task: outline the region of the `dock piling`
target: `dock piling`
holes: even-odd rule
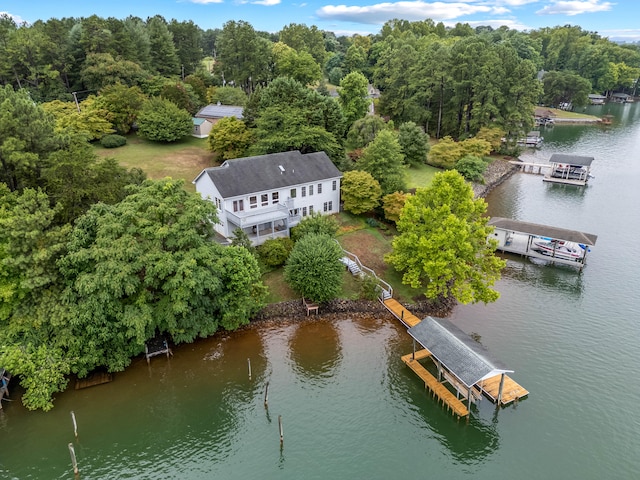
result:
[[[278,417],[279,430],[280,436],[280,441],[281,447],[283,444],[283,430],[282,417],[280,414]]]
[[[74,429],[74,434],[77,440],[78,437],[77,426],[77,424],[76,419],[74,411],[71,411],[71,415]]]
[[[265,386],[264,401],[264,405],[266,409],[268,406],[268,395],[269,381],[267,381]]]
[[[248,363],[248,371],[249,379],[250,381],[252,377],[251,364],[250,358],[247,359]]]
[[[71,458],[74,474],[76,477],[79,473],[74,447],[72,443],[69,443],[68,446]]]

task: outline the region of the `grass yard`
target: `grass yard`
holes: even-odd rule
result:
[[[295,291],[288,286],[284,279],[284,274],[283,267],[264,274],[261,281],[268,287],[267,303],[275,303],[292,300],[301,298]],[[339,296],[341,298],[355,300],[359,298],[360,288],[359,281],[345,269],[343,276],[342,291]]]
[[[436,173],[442,171],[441,169],[425,164],[417,167],[411,167],[405,170],[405,179],[408,189],[423,187],[426,187],[430,185]]]
[[[543,107],[539,107],[554,113],[556,118],[575,119],[597,119],[598,117],[591,115],[569,111],[553,108]]]
[[[195,191],[195,187],[191,183],[200,172],[205,168],[217,165],[214,160],[214,155],[207,148],[207,139],[201,139],[189,136],[182,140],[171,143],[158,143],[149,141],[135,135],[129,135],[125,146],[112,149],[108,149],[99,145],[95,146],[96,152],[99,156],[115,158],[123,167],[130,168],[137,167],[142,169],[150,179],[160,179],[167,177],[184,180],[186,190]]]

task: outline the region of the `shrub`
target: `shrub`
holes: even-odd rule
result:
[[[487,163],[482,158],[471,155],[467,155],[459,160],[455,165],[455,169],[468,181],[479,182],[483,180],[484,173],[487,167]]]
[[[127,141],[125,137],[120,135],[114,134],[104,135],[100,141],[100,144],[105,148],[115,148],[120,147],[125,145]]]
[[[379,223],[375,218],[369,217],[367,219],[366,217],[365,223],[369,226],[374,228],[379,227],[380,224]]]
[[[266,266],[273,267],[278,267],[284,264],[289,256],[294,244],[290,238],[277,238],[268,240],[257,248],[258,254]]]
[[[367,300],[375,300],[378,298],[379,288],[377,279],[372,275],[366,275],[360,277],[360,298]]]
[[[325,215],[320,212],[315,212],[311,215],[303,218],[299,224],[291,229],[291,237],[295,243],[305,236],[311,234],[324,234],[334,238],[339,228],[339,225],[336,219],[333,215]]]

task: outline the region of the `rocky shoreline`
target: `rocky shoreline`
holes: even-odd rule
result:
[[[251,320],[251,324],[269,321],[290,321],[306,319],[325,319],[342,318],[346,315],[357,316],[375,316],[389,313],[383,305],[377,301],[336,299],[320,306],[319,314],[307,316],[305,308],[300,300],[286,301],[267,305],[256,314]],[[473,183],[472,187],[476,198],[483,198],[494,188],[518,171],[518,167],[509,163],[510,156],[503,159],[496,159],[488,166],[484,176],[484,183]],[[411,304],[403,305],[418,316],[426,316],[445,317],[449,315],[457,303],[454,299],[444,299],[436,301],[421,300]]]

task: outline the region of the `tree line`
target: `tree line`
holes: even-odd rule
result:
[[[164,334],[179,343],[245,324],[263,305],[265,294],[257,258],[241,245],[224,248],[212,241],[216,207],[185,191],[180,180],[149,181],[141,170],[121,168],[114,159],[98,159],[90,143],[134,131],[154,141],[175,141],[190,132],[192,115],[206,102],[245,106],[242,120],[231,118],[217,124],[207,142],[220,160],[290,150],[325,151],[345,174],[342,194],[346,209],[359,214],[383,206],[385,218],[397,222],[402,238],[417,237],[411,226],[426,227],[425,217],[450,226],[437,193],[407,196],[402,169],[428,161],[446,169],[454,168],[471,180],[481,174],[486,154],[499,148],[501,135],[516,138],[530,127],[533,106],[541,101],[582,103],[590,91],[634,91],[639,72],[640,56],[637,45],[617,45],[593,33],[569,26],[526,32],[461,25],[446,29],[441,23],[392,20],[375,35],[342,37],[304,25],[290,24],[276,34],[256,31],[247,21],[229,21],[221,29],[203,30],[192,22],[167,21],[161,17],[116,19],[99,17],[52,19],[19,26],[7,15],[0,17],[0,233],[0,364],[21,378],[26,391],[22,401],[30,408],[52,408],[52,394],[63,389],[70,373],[82,376],[98,366],[113,371],[123,370],[151,337]],[[472,194],[454,174],[444,177],[463,204],[462,211],[473,214],[474,234],[459,242],[461,262],[466,260],[472,291],[450,272],[420,271],[414,260],[422,257],[437,258],[436,251],[420,252],[400,238],[388,260],[405,273],[406,282],[427,284],[427,293],[456,295],[463,301],[491,301],[496,296],[484,286],[493,282],[500,267],[486,251],[486,225],[479,225],[482,208],[471,205]],[[329,243],[312,239],[293,257],[299,263],[314,256],[322,265]],[[307,269],[293,260],[285,275],[305,292]],[[370,83],[380,90],[375,109],[384,116],[368,115]],[[441,140],[429,151],[428,136]],[[472,267],[469,257],[489,262]],[[456,229],[436,232],[443,239]],[[480,252],[481,256],[464,257],[470,251]],[[337,96],[329,95],[331,86],[337,86]]]

